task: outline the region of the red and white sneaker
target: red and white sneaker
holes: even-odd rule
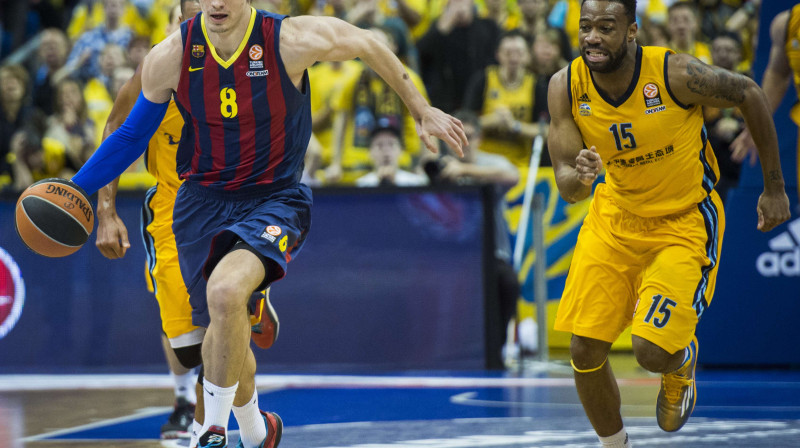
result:
[[[277,315],[269,300],[269,287],[264,293],[264,299],[260,301],[255,315],[260,316],[260,322],[251,327],[251,338],[258,347],[264,349],[270,348],[278,338],[279,330],[279,320]]]

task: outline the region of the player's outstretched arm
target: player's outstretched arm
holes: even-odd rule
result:
[[[777,15],[773,20],[770,27],[771,46],[769,60],[762,81],[762,88],[770,106],[771,114],[775,112],[783,99],[792,81],[792,74],[785,48],[785,40],[790,13],[788,10]],[[743,161],[749,154],[751,166],[756,163],[757,150],[749,130],[745,129],[731,144],[732,159],[738,162]]]
[[[123,257],[130,246],[127,229],[124,223],[117,214],[115,203],[115,199],[118,188],[119,176],[112,182],[98,190],[98,201],[97,212],[98,224],[96,246],[105,258],[114,259]],[[130,113],[141,91],[141,67],[139,67],[132,78],[123,85],[118,93],[104,129],[103,140],[107,138],[122,125]]]
[[[572,115],[568,94],[567,71],[571,67],[567,66],[555,74],[550,81],[548,89],[548,104],[551,116],[550,131],[548,138],[548,148],[554,168],[555,176],[560,195],[568,202],[573,203],[584,199],[590,195],[591,187],[602,169],[602,161],[595,148],[585,149],[582,137]]]
[[[182,43],[180,33],[174,33],[152,49],[144,61],[142,71],[142,92],[138,97],[129,115],[121,127],[105,140],[93,155],[72,179],[78,185],[90,195],[109,183],[119,175],[144,152],[150,139],[157,129],[166,112],[172,91],[176,89],[180,74]]]
[[[280,53],[288,74],[294,83],[298,85],[303,75],[304,70],[318,61],[340,61],[359,58],[383,78],[397,93],[408,108],[417,125],[417,132],[430,151],[436,152],[437,148],[432,135],[444,141],[459,155],[463,157],[462,146],[468,143],[460,121],[429,105],[420,92],[417,90],[399,59],[369,31],[358,28],[344,21],[332,17],[312,16],[300,16],[284,20],[280,36]]]
[[[677,99],[685,105],[696,104],[722,108],[739,107],[755,142],[761,160],[764,179],[764,191],[759,200],[758,211],[758,230],[768,231],[790,218],[789,202],[785,192],[784,180],[780,164],[777,135],[769,103],[763,91],[754,81],[747,77],[721,68],[707,65],[695,58],[685,54],[678,54],[669,56],[668,74],[670,86]]]

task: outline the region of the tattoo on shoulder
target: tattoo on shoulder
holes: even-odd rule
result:
[[[687,86],[692,92],[705,96],[730,101],[738,104],[744,101],[745,96],[744,92],[747,85],[747,80],[744,76],[722,69],[706,65],[696,60],[688,61],[687,68],[687,73],[690,77]]]

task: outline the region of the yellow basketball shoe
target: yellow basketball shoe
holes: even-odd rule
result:
[[[690,358],[677,370],[673,372],[662,374],[661,388],[658,397],[656,414],[659,427],[663,430],[669,432],[677,431],[687,422],[695,406],[696,398],[695,370],[698,357],[698,341],[694,335],[688,347],[690,351]]]

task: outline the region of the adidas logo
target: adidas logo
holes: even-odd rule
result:
[[[591,102],[591,101],[586,93],[583,93],[578,99],[579,102]]]
[[[788,224],[788,230],[771,239],[768,243],[770,251],[760,254],[756,261],[756,267],[759,273],[765,277],[772,277],[783,276],[796,277],[800,276],[800,229],[800,219],[796,219]]]

